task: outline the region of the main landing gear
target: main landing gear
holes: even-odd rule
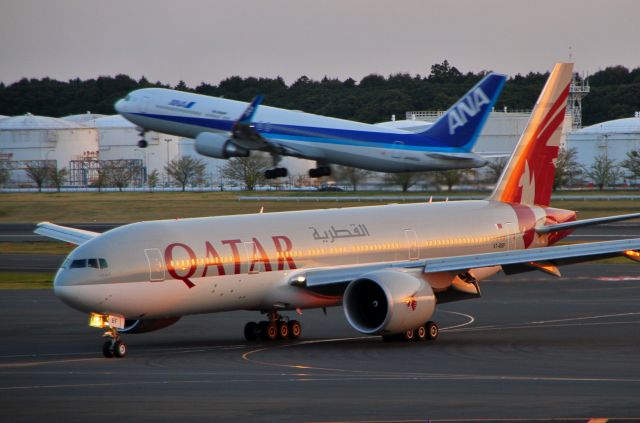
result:
[[[295,320],[286,320],[275,311],[268,313],[269,321],[253,322],[248,322],[245,326],[244,331],[244,335],[247,341],[257,341],[255,340],[272,341],[278,339],[296,339],[300,336],[302,331],[301,324]]]
[[[411,329],[398,334],[384,335],[381,338],[386,342],[398,342],[427,341],[425,340],[434,341],[437,339],[439,332],[439,328],[436,322],[430,321],[415,329]]]
[[[143,138],[138,141],[137,146],[140,148],[146,148],[148,147],[148,143],[145,138],[146,131],[141,131],[140,130],[139,135]]]
[[[102,336],[112,338],[104,343],[102,348],[103,354],[106,358],[121,358],[125,356],[127,351],[127,347],[125,343],[121,340],[120,334],[118,333],[117,329],[113,327],[109,327],[107,331]]]
[[[319,166],[316,168],[310,169],[308,173],[310,178],[319,178],[325,176],[330,176],[331,174],[331,168],[328,166]]]

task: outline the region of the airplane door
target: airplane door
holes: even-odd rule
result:
[[[160,250],[155,248],[153,249],[146,249],[144,250],[147,261],[149,268],[149,280],[153,282],[163,281],[165,278],[165,274],[164,267]]]
[[[516,247],[515,243],[515,239],[516,235],[514,225],[512,222],[506,222],[505,226],[506,226],[507,248],[509,250],[514,250]]]
[[[393,159],[400,159],[402,156],[402,152],[404,145],[405,144],[401,141],[394,141],[394,142],[391,154]]]
[[[409,260],[415,260],[419,258],[419,251],[417,235],[415,230],[405,230],[405,237],[407,241],[408,251]]]

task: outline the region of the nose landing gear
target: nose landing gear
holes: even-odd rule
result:
[[[127,348],[126,344],[122,341],[117,329],[113,327],[109,327],[107,331],[102,335],[105,337],[109,337],[112,339],[106,341],[103,345],[102,349],[103,355],[107,358],[123,358],[127,352]]]
[[[301,324],[296,320],[288,320],[284,318],[275,311],[268,313],[269,319],[268,321],[262,321],[258,323],[254,322],[249,322],[245,325],[244,332],[245,339],[248,341],[257,341],[255,340],[272,341],[278,339],[296,339],[301,336],[302,331]]]

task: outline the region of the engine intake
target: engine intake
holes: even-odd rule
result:
[[[367,334],[385,334],[398,333],[415,328],[427,322],[434,313],[436,301],[432,288],[421,278],[401,269],[386,269],[369,273],[351,282],[345,291],[343,299],[343,306],[346,317],[352,327],[362,333]]]
[[[203,132],[196,137],[194,147],[197,152],[205,156],[221,159],[227,159],[233,157],[245,157],[249,156],[249,150],[241,147],[232,142],[229,138],[221,135],[211,133]]]

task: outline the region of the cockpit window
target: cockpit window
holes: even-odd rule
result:
[[[105,258],[90,258],[88,259],[77,259],[72,261],[69,267],[70,269],[77,268],[86,268],[86,267],[98,269],[103,269],[108,268],[108,264]],[[68,262],[64,262],[63,266],[64,268]]]
[[[85,259],[79,259],[77,260],[73,260],[71,263],[70,269],[71,268],[83,268],[87,266],[87,260]]]

